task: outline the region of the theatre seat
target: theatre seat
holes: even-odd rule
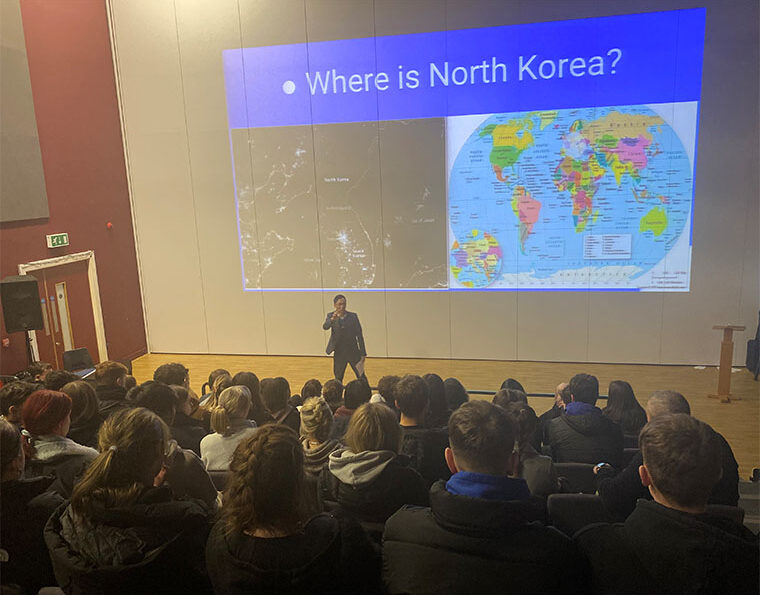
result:
[[[594,494],[596,491],[596,476],[593,472],[594,465],[583,463],[555,463],[554,467],[557,477],[564,477],[567,481],[568,487],[565,491],[577,493]]]
[[[580,529],[590,524],[602,522],[618,522],[622,520],[607,512],[599,496],[591,494],[553,494],[548,497],[547,504],[550,524],[562,532],[571,537]]]

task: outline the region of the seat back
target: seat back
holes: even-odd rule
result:
[[[608,512],[599,496],[591,494],[550,494],[547,501],[548,512],[551,525],[571,537],[580,529],[590,524],[602,522],[616,522],[620,520]]]
[[[71,372],[88,368],[93,368],[94,364],[91,356],[87,348],[79,348],[63,352],[63,364],[64,370]]]
[[[583,463],[555,463],[554,468],[558,477],[564,477],[568,486],[565,491],[579,493],[594,494],[596,491],[596,476],[593,471],[594,465]]]
[[[225,470],[209,470],[208,473],[215,487],[219,491],[224,491],[229,471]]]

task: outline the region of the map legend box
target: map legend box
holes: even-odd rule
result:
[[[629,260],[632,256],[632,238],[631,234],[601,234],[599,235],[586,235],[584,238],[584,259],[591,260]]]

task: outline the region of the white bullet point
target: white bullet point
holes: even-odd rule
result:
[[[282,85],[282,89],[284,93],[289,95],[294,93],[296,89],[296,86],[294,82],[290,80],[286,80]]]

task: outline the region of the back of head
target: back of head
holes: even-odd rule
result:
[[[134,389],[129,395],[133,405],[137,407],[143,407],[153,412],[157,415],[169,426],[173,424],[178,404],[178,400],[175,391],[169,386],[159,382],[153,381],[146,381]]]
[[[341,382],[336,379],[332,379],[325,382],[322,391],[322,395],[325,399],[333,413],[343,404],[343,394],[344,388]]]
[[[464,387],[458,379],[454,378],[448,378],[444,380],[444,385],[445,397],[450,411],[454,411],[464,403],[468,402],[469,397]]]
[[[53,368],[50,363],[40,361],[36,361],[29,366],[27,370],[28,377],[35,381],[43,382],[45,377]]]
[[[206,399],[201,407],[204,411],[209,412],[215,407],[217,406],[219,397],[222,392],[233,385],[233,378],[228,374],[221,374],[216,377],[211,388],[211,395]]]
[[[572,377],[569,383],[569,389],[574,401],[581,402],[591,405],[595,405],[599,395],[599,389],[598,380],[595,376],[583,373],[579,373]]]
[[[624,411],[635,407],[637,403],[632,387],[628,382],[616,380],[609,383],[607,405],[605,408],[605,414],[615,421],[619,421]]]
[[[71,496],[71,506],[77,514],[90,515],[96,503],[108,508],[128,505],[135,502],[145,488],[153,485],[153,479],[161,468],[169,434],[166,424],[154,413],[144,408],[139,407],[115,411],[102,425],[98,437],[99,455],[88,467],[80,481],[76,485]]]
[[[4,419],[0,419],[0,476],[4,476],[11,462],[18,458],[22,447],[21,440],[21,434],[17,426],[9,422]]]
[[[351,417],[346,432],[345,443],[350,450],[355,453],[366,451],[380,451],[385,450],[398,453],[401,439],[401,430],[395,415],[391,409],[381,403],[366,403],[357,409]]]
[[[44,381],[44,386],[46,390],[59,391],[67,383],[80,380],[80,377],[71,372],[63,370],[53,370],[46,375]]]
[[[449,414],[448,402],[446,402],[444,385],[443,380],[438,374],[430,373],[422,377],[427,385],[429,397],[428,410],[425,419],[426,427],[444,427],[448,420]]]
[[[287,405],[288,399],[291,397],[289,384],[285,378],[281,377],[266,378],[261,381],[260,389],[263,403],[267,410],[272,414],[282,411]]]
[[[242,371],[235,374],[232,378],[232,385],[246,386],[250,391],[252,399],[256,399],[260,400],[260,383],[259,379],[255,373],[247,371]],[[213,381],[211,381],[209,386],[213,386]],[[216,377],[223,375],[225,374],[220,374]],[[218,370],[214,372],[221,372]]]
[[[510,403],[519,402],[527,404],[527,396],[523,391],[515,389],[503,388],[496,393],[492,399],[492,403],[501,407],[505,407]]]
[[[321,396],[322,392],[322,384],[317,378],[313,378],[306,381],[306,382],[301,389],[300,393],[301,397],[305,400],[313,397],[317,397]]]
[[[387,375],[380,378],[377,386],[378,392],[388,404],[393,404],[395,400],[394,389],[401,378],[396,375]]]
[[[517,442],[520,446],[531,443],[538,425],[538,418],[534,410],[526,403],[517,401],[508,403],[504,408],[511,419],[517,432]]]
[[[333,417],[331,410],[324,398],[320,396],[306,399],[300,411],[300,432],[302,437],[311,439],[321,443],[327,440],[331,432]]]
[[[508,379],[504,380],[500,388],[501,389],[512,389],[520,391],[526,393],[525,389],[521,383],[515,379],[511,378],[506,378]]]
[[[14,381],[3,386],[0,390],[0,413],[4,416],[8,416],[11,407],[15,407],[20,410],[27,398],[34,392],[40,388],[40,385],[34,383],[21,381]]]
[[[424,414],[429,402],[429,392],[427,384],[420,376],[414,375],[406,375],[397,383],[394,392],[396,402],[403,415],[416,420],[420,420]]]
[[[222,511],[227,533],[231,534],[260,529],[287,535],[298,530],[304,518],[304,458],[303,449],[295,432],[288,427],[280,424],[269,424],[260,428],[252,436],[241,441],[234,452],[230,465],[230,471],[224,495],[224,505]]]
[[[371,390],[367,382],[361,379],[355,379],[348,383],[345,388],[344,395],[344,399],[345,407],[349,409],[357,409],[363,404],[369,402],[371,395]]]
[[[154,371],[153,380],[168,385],[176,384],[181,385],[185,385],[189,375],[189,371],[182,363],[168,363],[160,366]]]
[[[91,384],[82,380],[68,383],[62,387],[61,391],[69,396],[72,401],[72,407],[71,414],[72,422],[90,420],[98,414],[99,406],[99,402],[95,391]]]
[[[486,401],[479,400],[465,403],[452,413],[448,425],[450,446],[460,471],[467,471],[499,476],[503,476],[507,474],[515,441],[516,434],[512,421],[503,409]]]
[[[123,382],[124,377],[127,376],[128,372],[127,367],[118,362],[107,360],[96,365],[95,370],[95,376],[98,384],[105,386],[114,386]]]
[[[215,380],[220,376],[225,375],[229,376],[231,374],[228,370],[219,368],[221,369],[216,369],[212,371],[209,375],[207,384],[210,390],[212,388]],[[243,384],[237,382],[234,384]]]
[[[653,419],[662,415],[673,414],[683,414],[690,415],[690,407],[688,402],[681,393],[670,390],[661,390],[653,393],[648,401],[646,405],[646,410],[649,420]]]
[[[72,399],[66,394],[61,392],[48,390],[38,390],[31,394],[24,403],[22,410],[23,427],[33,435],[43,435],[52,434],[71,413],[72,405]]]
[[[715,485],[720,479],[722,471],[721,446],[717,435],[710,426],[693,418],[687,413],[661,415],[649,422],[640,433],[639,442],[644,463],[656,489],[672,503],[685,507],[699,507],[705,505]]]
[[[222,434],[227,434],[230,430],[231,425],[242,420],[247,418],[251,403],[250,392],[245,386],[232,386],[222,391],[218,399],[217,405],[211,409],[210,424],[213,431]]]

